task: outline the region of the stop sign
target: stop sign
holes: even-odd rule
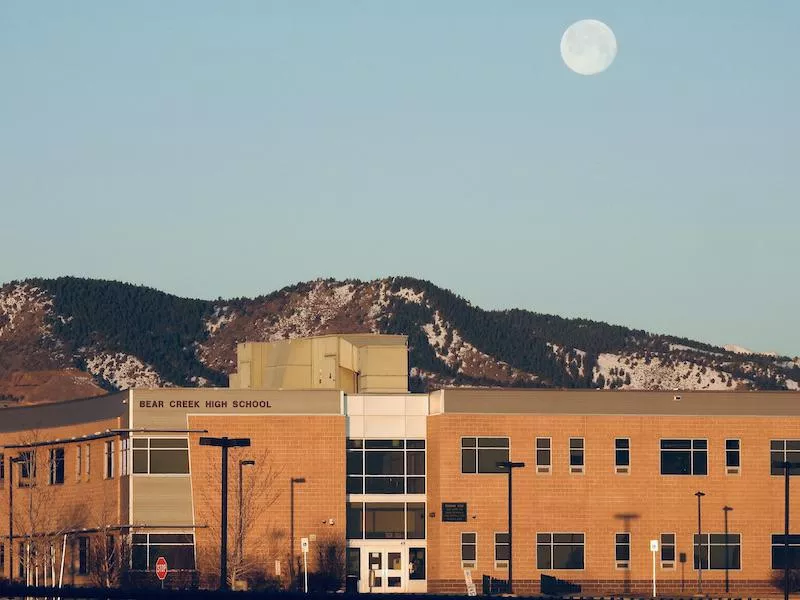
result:
[[[157,576],[159,580],[164,581],[167,575],[168,568],[166,559],[162,556],[159,556],[155,564],[155,571]]]

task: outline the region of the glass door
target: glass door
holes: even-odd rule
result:
[[[368,548],[363,555],[366,561],[366,569],[367,576],[366,585],[362,587],[362,591],[372,593],[400,593],[405,591],[405,575],[403,555],[406,550],[402,549]]]

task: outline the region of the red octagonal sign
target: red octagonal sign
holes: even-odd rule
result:
[[[163,581],[167,575],[168,567],[166,559],[162,556],[159,556],[155,564],[155,571],[157,576],[159,580]]]

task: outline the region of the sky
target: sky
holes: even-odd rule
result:
[[[198,298],[253,296],[319,277],[371,279],[399,274],[428,279],[487,309],[517,307],[569,317],[582,317],[756,350],[800,355],[800,206],[798,196],[800,74],[794,44],[800,1],[674,0],[670,2],[550,0],[241,1],[143,0],[139,2],[2,0],[0,18],[0,281],[72,275],[127,281]],[[615,62],[603,73],[586,77],[568,70],[558,53],[561,36],[570,23],[591,17],[612,27],[619,47]]]

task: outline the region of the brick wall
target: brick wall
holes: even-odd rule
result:
[[[248,525],[244,539],[245,555],[252,557],[248,568],[263,569],[269,575],[275,575],[275,560],[280,561],[280,576],[287,583],[292,553],[295,561],[301,560],[300,537],[316,538],[310,542],[309,572],[317,569],[317,552],[327,543],[337,543],[343,548],[345,533],[345,418],[341,416],[235,416],[190,416],[190,428],[208,430],[208,436],[250,437],[251,447],[231,450],[229,458],[229,552],[235,552],[238,508],[238,461],[246,459],[256,459],[256,465],[244,467],[243,476],[246,504],[252,498],[253,504],[245,507],[245,521]],[[192,435],[190,451],[195,518],[198,525],[209,525],[197,529],[198,566],[208,574],[219,569],[220,449],[198,445],[199,435]],[[290,551],[292,487],[294,491],[294,553]],[[248,481],[258,486],[258,494],[249,493]],[[291,478],[303,478],[306,482],[291,484]]]
[[[787,418],[705,417],[474,415],[443,414],[428,418],[429,510],[437,515],[429,520],[430,591],[458,591],[465,589],[460,559],[460,532],[473,531],[478,533],[478,559],[472,577],[479,586],[482,574],[505,579],[508,570],[493,568],[493,533],[507,530],[507,475],[461,473],[460,437],[465,436],[510,436],[510,460],[526,462],[526,467],[514,472],[514,580],[523,582],[521,591],[537,591],[540,572],[536,568],[536,532],[585,532],[585,569],[544,571],[561,579],[585,584],[584,592],[620,592],[626,582],[636,592],[651,579],[652,562],[648,541],[666,532],[676,533],[676,553],[687,553],[683,586],[692,593],[697,571],[692,569],[692,536],[697,530],[697,500],[693,493],[699,490],[707,494],[702,500],[703,532],[723,532],[723,506],[730,506],[729,532],[742,534],[741,570],[730,572],[731,590],[752,593],[768,588],[772,577],[770,535],[783,532],[783,478],[770,476],[769,439],[800,438],[800,421]],[[708,476],[660,476],[660,438],[708,438]],[[631,535],[631,568],[627,571],[617,570],[614,559],[614,533],[628,531]],[[552,474],[536,474],[534,438],[552,437]],[[614,473],[614,438],[630,437],[631,461],[630,474]],[[576,475],[569,472],[569,437],[585,438],[585,473]],[[725,474],[725,439],[741,439],[741,475]],[[467,523],[442,523],[440,502],[468,502]],[[681,565],[665,570],[657,563],[657,579],[664,590],[681,591]],[[724,581],[724,571],[703,571],[704,588],[719,590]],[[792,531],[800,530],[800,512],[792,514]],[[792,503],[800,502],[800,485],[793,486]]]
[[[76,442],[72,442],[36,447],[36,485],[31,488],[18,486],[19,469],[14,473],[14,562],[19,558],[19,536],[31,533],[56,532],[124,523],[128,515],[121,515],[123,486],[127,490],[127,479],[119,478],[119,439],[114,438],[116,453],[114,479],[103,479],[104,438],[80,442],[83,462],[80,479],[76,474]],[[0,433],[0,446],[73,438],[121,427],[120,419],[115,418],[73,426],[31,430],[24,432]],[[11,455],[18,456],[20,449],[0,449],[5,458],[5,480],[0,486],[0,535],[5,546],[5,569],[0,575],[8,577],[11,570],[8,542],[9,472]],[[87,583],[89,578],[78,575],[76,539],[68,539],[64,583]],[[49,452],[50,448],[64,448],[64,484],[49,485]],[[58,534],[51,539],[57,547],[59,561],[63,537]],[[85,465],[87,444],[90,448],[90,470],[87,476]]]

